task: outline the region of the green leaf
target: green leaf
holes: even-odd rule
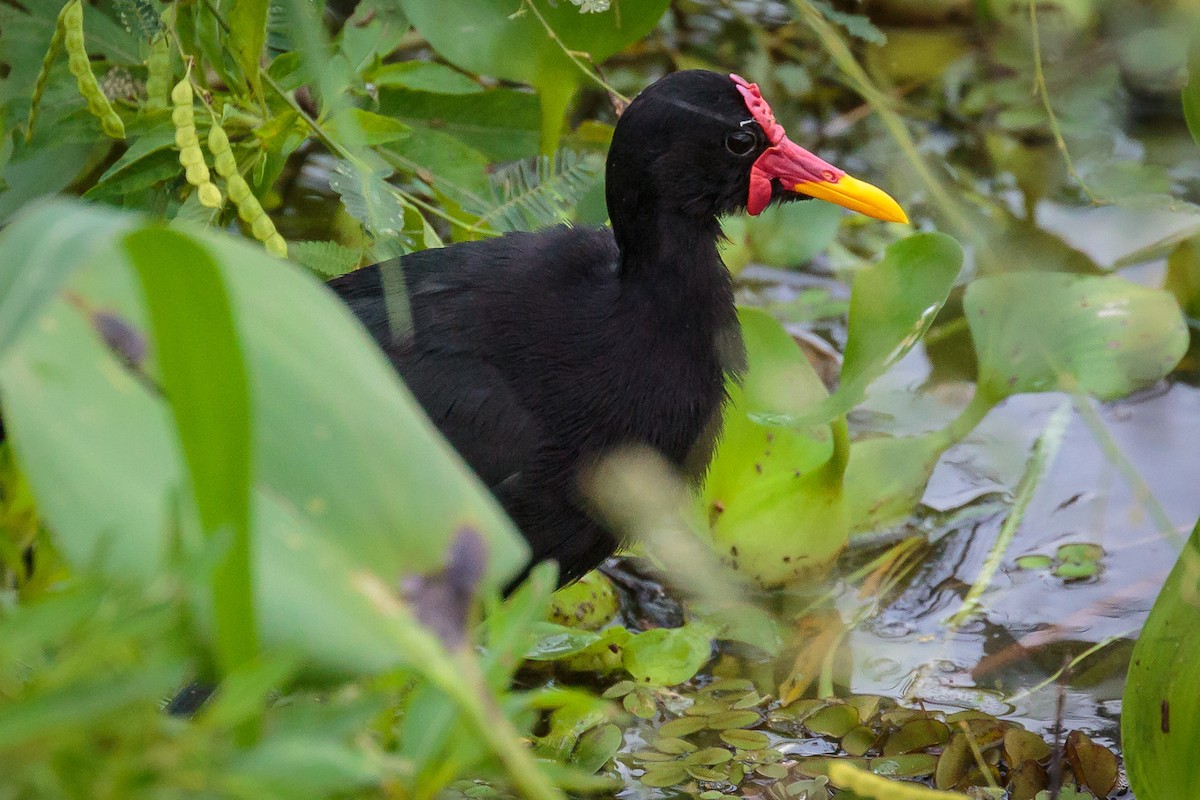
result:
[[[162,390],[169,404],[201,524],[207,537],[231,535],[231,542],[213,572],[211,581],[219,660],[226,673],[251,660],[259,649],[252,585],[250,510],[251,460],[251,414],[248,379],[227,292],[220,270],[207,250],[182,233],[163,228],[146,228],[127,234],[122,243],[140,279],[147,306]]]
[[[1017,273],[978,279],[967,288],[964,309],[979,359],[979,390],[994,402],[1016,393],[1065,390],[1086,392],[1108,401],[1152,384],[1167,375],[1184,355],[1188,342],[1187,328],[1175,299],[1167,292],[1151,289],[1117,277],[1099,277],[1038,273]]]
[[[604,168],[603,160],[591,154],[580,154],[568,149],[560,149],[553,158],[542,156],[533,162],[519,161],[495,170],[488,179],[491,192],[490,202],[484,207],[466,207],[479,217],[477,224],[489,226],[499,231],[531,231],[568,221],[570,212],[583,196],[599,182]]]
[[[246,81],[256,96],[262,98],[262,91],[259,67],[265,42],[270,0],[223,0],[221,7],[228,26],[228,46]]]
[[[657,628],[637,634],[629,639],[624,646],[624,667],[637,682],[648,685],[673,686],[691,679],[712,657],[712,645],[706,627],[689,624],[679,628]]]
[[[245,241],[212,232],[187,236],[213,258],[226,284],[251,383],[254,451],[253,541],[254,585],[264,647],[289,647],[304,657],[307,675],[352,675],[392,668],[412,657],[400,610],[389,604],[389,590],[402,576],[440,570],[448,543],[466,526],[485,536],[490,550],[485,586],[495,589],[509,582],[526,561],[525,545],[494,501],[427,421],[384,357],[349,313],[313,278]],[[203,556],[194,510],[180,502],[184,468],[169,427],[169,411],[159,392],[106,348],[79,303],[123,320],[135,336],[145,328],[146,312],[124,252],[111,243],[141,220],[92,206],[58,203],[29,214],[0,235],[0,285],[36,287],[4,294],[0,306],[0,344],[8,324],[23,318],[25,333],[0,361],[6,430],[57,546],[72,567],[150,582],[168,566],[175,536],[185,559]],[[65,274],[80,265],[67,293],[55,293],[40,276],[48,262]],[[209,598],[195,597],[194,603],[200,628],[210,631]],[[145,366],[153,381],[154,361]]]
[[[552,153],[557,145],[566,110],[585,75],[564,49],[586,52],[596,64],[649,33],[667,9],[668,0],[646,0],[636,3],[618,3],[606,13],[582,14],[572,3],[531,0],[532,6],[505,0],[443,0],[437,4],[418,0],[401,0],[401,5],[415,27],[444,58],[466,71],[529,84],[539,91],[541,102],[541,152]]]
[[[510,89],[494,89],[471,95],[449,95],[382,87],[380,91],[380,113],[412,125],[451,134],[487,156],[492,162],[505,162],[531,157],[538,153],[538,99],[531,94]]]
[[[1194,142],[1200,146],[1200,38],[1196,38],[1189,48],[1187,62],[1187,81],[1181,91],[1181,98],[1183,111],[1188,130]]]
[[[943,452],[955,443],[956,437],[947,429],[916,436],[870,438],[855,442],[851,445],[844,486],[846,520],[851,533],[875,531],[885,526],[909,518],[924,495],[927,484]]]
[[[327,120],[327,129],[337,140],[347,136],[347,128],[352,131],[353,140],[371,146],[389,143],[407,138],[411,132],[411,127],[392,118],[358,108],[343,108]]]
[[[379,87],[396,87],[419,91],[453,95],[474,94],[482,92],[483,88],[468,76],[449,67],[434,62],[414,61],[385,64],[373,73],[372,80]]]
[[[1200,628],[1196,624],[1200,594],[1200,524],[1197,525],[1159,594],[1135,646],[1125,686],[1121,731],[1126,765],[1133,790],[1141,797],[1188,797],[1200,783],[1200,762],[1194,757],[1200,745],[1200,719],[1192,711],[1200,706]]]
[[[955,240],[943,234],[923,233],[913,235],[890,246],[881,262],[857,273],[852,287],[847,341],[839,386],[833,394],[802,420],[809,423],[826,421],[842,415],[863,400],[870,384],[912,349],[928,329],[948,296],[962,263],[962,249]]]
[[[827,395],[825,387],[798,345],[778,322],[764,311],[744,308],[738,311],[748,355],[748,370],[741,386],[730,383],[725,426],[700,497],[702,517],[709,521],[711,538],[723,563],[766,586],[778,585],[812,567],[824,564],[845,544],[846,531],[842,517],[840,474],[833,481],[823,466],[833,462],[834,440],[830,425],[814,425],[802,428],[760,424],[759,419],[802,418]]]
[[[321,278],[327,280],[343,275],[357,268],[362,258],[361,250],[353,249],[332,241],[302,241],[288,243],[288,254],[290,259],[304,266]]]

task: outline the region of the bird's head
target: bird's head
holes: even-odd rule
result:
[[[753,216],[775,201],[815,197],[882,220],[907,222],[907,216],[893,198],[874,186],[854,178],[791,141],[755,85],[738,76],[699,70],[688,70],[670,74],[647,88],[633,100],[618,122],[609,156],[607,175],[609,208],[615,225],[620,206],[629,209],[652,207],[662,211],[709,218],[746,209]]]

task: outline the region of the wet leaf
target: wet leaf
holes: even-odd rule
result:
[[[841,739],[839,744],[843,751],[852,756],[862,756],[872,749],[879,735],[871,728],[860,724],[849,730]]]
[[[842,703],[833,703],[807,717],[804,721],[804,726],[815,734],[835,738],[840,738],[860,723],[857,709]]]
[[[737,729],[721,730],[719,736],[723,742],[740,750],[755,750],[768,747],[770,743],[770,739],[768,735],[760,731]]]
[[[1097,744],[1080,731],[1071,731],[1067,737],[1065,749],[1066,757],[1078,781],[1086,786],[1099,797],[1106,797],[1116,784],[1118,776],[1118,764],[1116,755],[1107,748]]]
[[[937,768],[938,756],[930,753],[908,753],[875,758],[870,761],[870,769],[877,774],[897,777],[916,778],[925,778],[933,774]]]
[[[851,297],[848,336],[838,389],[815,409],[799,418],[785,419],[792,424],[810,424],[827,421],[843,414],[862,400],[869,385],[908,352],[926,331],[949,294],[962,263],[962,249],[955,240],[943,234],[924,233],[913,235],[890,246],[881,262],[859,272],[854,279]]]
[[[646,769],[644,775],[639,778],[640,782],[646,786],[654,788],[665,788],[684,781],[688,778],[688,772],[684,765],[677,762],[649,765]]]
[[[1042,761],[1050,756],[1052,749],[1040,735],[1016,727],[1005,732],[1004,745],[1006,759],[1011,766],[1019,765],[1026,761]]]
[[[889,735],[882,749],[883,755],[890,756],[915,752],[947,743],[950,737],[950,730],[947,725],[939,720],[929,718],[911,720]]]
[[[588,630],[596,630],[611,622],[618,610],[618,601],[614,587],[608,577],[599,571],[593,570],[574,582],[556,591],[552,598],[550,613],[550,621],[566,626]]]
[[[706,717],[706,728],[719,731],[728,729],[743,728],[757,724],[761,720],[761,716],[758,712],[749,710],[730,710],[713,714]]]
[[[1050,556],[1034,554],[1018,557],[1015,562],[1018,569],[1036,571],[1050,569],[1054,563],[1054,559]]]
[[[659,728],[659,735],[666,737],[679,737],[691,735],[706,728],[706,720],[702,717],[684,717],[678,719],[672,720],[666,723]]]
[[[644,719],[652,719],[657,713],[657,705],[652,694],[640,687],[639,689],[626,695],[622,698],[622,705],[627,711],[637,717]]]
[[[1080,391],[1111,400],[1156,382],[1170,372],[1187,349],[1187,329],[1174,298],[1166,292],[1147,288],[1117,277],[1098,277],[1019,272],[975,280],[967,289],[964,307],[979,359],[979,387],[993,402],[1021,392]]]
[[[586,772],[595,773],[604,767],[615,755],[623,743],[623,733],[617,725],[609,723],[590,729],[579,738],[579,742],[570,760],[572,765]]]
[[[633,636],[624,645],[623,666],[640,683],[662,686],[676,685],[692,678],[711,657],[712,645],[706,629],[696,625],[686,625],[680,628],[656,628]]]

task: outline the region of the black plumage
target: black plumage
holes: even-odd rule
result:
[[[562,226],[419,252],[351,273],[330,283],[383,349],[433,422],[490,488],[530,542],[534,560],[557,559],[564,583],[590,570],[614,550],[618,542],[589,512],[578,481],[591,463],[624,444],[650,445],[693,480],[703,476],[719,431],[726,378],[743,369],[744,354],[734,307],[731,279],[718,254],[719,216],[747,209],[753,167],[776,158],[783,132],[732,77],[704,71],[686,71],[670,75],[645,90],[631,103],[616,125],[606,169],[606,198],[612,228]],[[387,301],[389,281],[402,281],[411,305],[411,327],[394,331]],[[787,189],[796,176],[770,173],[770,200],[800,197]]]

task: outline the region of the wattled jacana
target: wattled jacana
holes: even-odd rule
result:
[[[563,584],[594,568],[617,547],[617,540],[587,512],[578,481],[589,464],[628,443],[652,446],[694,480],[703,475],[719,432],[726,376],[740,372],[745,357],[734,309],[731,279],[718,253],[719,216],[744,210],[757,215],[772,202],[817,197],[884,220],[908,221],[899,206],[884,192],[849,176],[789,141],[755,86],[736,76],[694,70],[675,73],[646,88],[628,107],[616,126],[607,162],[606,191],[611,228],[561,227],[424,251],[352,272],[330,283],[379,343],[432,421],[494,493],[531,545],[533,562],[556,559]],[[393,330],[389,308],[392,286],[405,287],[411,307],[412,329]],[[211,693],[211,687],[193,684],[168,705],[170,713],[190,715]]]
[[[694,70],[673,73],[642,91],[618,120],[607,161],[606,196],[611,228],[562,226],[419,252],[350,273],[330,283],[379,343],[432,421],[497,497],[531,545],[533,560],[555,559],[564,583],[593,568],[614,551],[618,542],[588,512],[578,483],[582,472],[606,453],[628,444],[649,445],[694,480],[706,470],[719,429],[726,376],[741,371],[744,353],[734,308],[731,278],[718,253],[719,216],[744,210],[756,215],[774,201],[817,197],[884,220],[907,221],[902,209],[883,191],[853,178],[790,141],[754,85],[737,76]],[[411,306],[412,330],[392,330],[387,286],[405,286]]]

